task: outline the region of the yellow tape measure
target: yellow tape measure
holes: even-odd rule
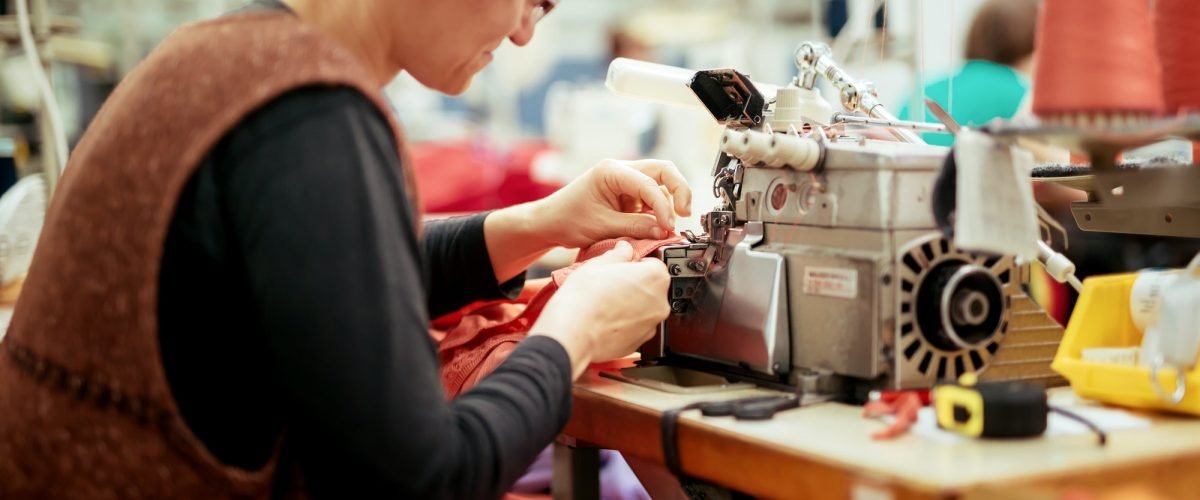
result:
[[[1038,385],[1016,382],[978,382],[975,375],[970,373],[961,376],[958,383],[940,384],[933,389],[933,401],[939,427],[954,432],[973,437],[1000,438],[1031,437],[1041,435],[1046,429],[1049,409],[1044,388]]]

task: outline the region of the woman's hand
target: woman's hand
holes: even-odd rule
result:
[[[498,282],[504,282],[522,272],[552,247],[585,248],[601,240],[623,237],[639,239],[662,239],[674,231],[676,215],[689,217],[692,193],[673,162],[658,160],[622,161],[605,160],[569,184],[545,199],[499,210],[490,214],[485,221],[485,238],[489,254]]]
[[[571,361],[573,375],[576,379],[591,362],[614,359],[630,353],[652,336],[656,327],[670,312],[666,294],[671,279],[662,261],[650,258],[634,260],[633,248],[623,240],[612,250],[587,262],[570,274],[547,304],[530,330],[530,335],[547,335],[562,344]]]
[[[690,216],[692,193],[677,167],[671,161],[655,160],[625,161],[605,160],[552,195],[538,202],[536,209],[539,231],[555,245],[573,248],[585,248],[598,241],[621,237],[630,237],[638,239],[661,239],[674,232],[676,216]]]

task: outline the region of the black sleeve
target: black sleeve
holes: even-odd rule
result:
[[[487,248],[484,233],[484,222],[488,214],[483,213],[464,217],[432,221],[425,225],[424,248],[430,279],[429,313],[434,318],[453,311],[477,300],[514,299],[524,286],[524,273],[498,285]]]
[[[427,332],[428,321],[418,242],[414,233],[394,142],[385,120],[365,97],[349,89],[314,88],[293,92],[269,105],[242,129],[251,139],[230,142],[234,160],[225,163],[225,202],[250,283],[251,295],[268,342],[271,365],[287,409],[289,453],[298,460],[306,484],[315,496],[350,498],[383,494],[401,498],[485,498],[501,496],[564,425],[570,411],[570,364],[563,346],[547,338],[533,338],[522,343],[496,372],[473,390],[448,403],[444,398],[434,346]]]

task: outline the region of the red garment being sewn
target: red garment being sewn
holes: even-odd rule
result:
[[[431,335],[439,339],[438,352],[441,363],[441,377],[447,396],[451,398],[471,388],[502,363],[527,333],[545,305],[569,274],[584,262],[611,250],[620,239],[600,241],[581,252],[575,264],[553,272],[550,278],[527,282],[523,293],[515,301],[500,301],[478,302],[434,320]],[[676,236],[666,240],[637,240],[622,238],[633,246],[635,257],[646,257],[662,246],[681,243],[682,239]]]

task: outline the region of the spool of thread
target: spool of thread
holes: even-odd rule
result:
[[[1183,111],[1200,112],[1200,3],[1195,0],[1156,0],[1154,4],[1153,19],[1155,29],[1157,49],[1160,58],[1163,75],[1162,86],[1165,106],[1168,113]]]
[[[1149,366],[1155,353],[1160,352],[1159,332],[1158,325],[1163,296],[1166,290],[1179,276],[1179,271],[1155,270],[1140,271],[1130,291],[1129,304],[1130,318],[1138,331],[1142,332],[1142,342],[1140,348],[1139,363],[1145,366]]]
[[[1034,82],[1033,111],[1042,118],[1093,117],[1141,117],[1161,114],[1164,109],[1162,93],[1162,71],[1156,50],[1148,2],[1144,0],[1046,0],[1041,3],[1036,40],[1038,60]]]
[[[1180,273],[1176,271],[1151,269],[1139,272],[1138,276],[1131,288],[1129,306],[1131,320],[1139,331],[1144,331],[1149,328],[1157,325],[1162,299],[1165,289],[1173,283]]]
[[[1154,4],[1153,19],[1156,35],[1156,42],[1163,72],[1163,89],[1164,101],[1167,113],[1190,112],[1200,112],[1200,30],[1196,29],[1200,24],[1200,3],[1193,0],[1156,0]],[[1192,145],[1192,162],[1200,165],[1200,142],[1194,141]]]

